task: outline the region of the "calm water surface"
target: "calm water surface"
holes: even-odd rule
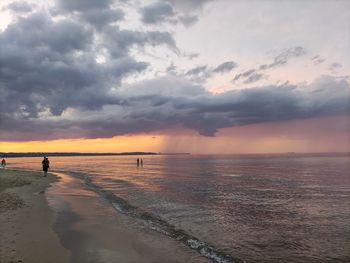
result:
[[[136,156],[82,157],[50,157],[52,171],[78,172],[90,178],[93,184],[110,191],[127,201],[131,205],[159,216],[165,221],[226,253],[249,262],[350,262],[350,157],[288,157],[206,156],[143,156],[144,167],[136,167]],[[40,169],[41,158],[14,158],[8,160],[10,166],[23,168]]]

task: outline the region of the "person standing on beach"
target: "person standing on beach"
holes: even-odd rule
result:
[[[4,158],[3,158],[1,162],[1,165],[3,169],[5,168],[6,164],[6,162]]]
[[[45,156],[42,162],[43,172],[44,170],[44,174],[45,178],[47,176],[47,172],[48,172],[50,162],[49,161],[47,157]]]
[[[140,163],[140,161],[138,157],[137,159],[137,167],[139,167]]]
[[[140,160],[141,168],[143,165],[143,159]]]

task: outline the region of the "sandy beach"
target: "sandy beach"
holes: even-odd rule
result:
[[[0,252],[0,262],[43,262],[47,263],[64,262],[150,262],[210,262],[182,244],[163,235],[143,227],[123,214],[119,213],[111,206],[92,191],[86,188],[81,180],[64,174],[50,175],[44,178],[41,172],[6,170],[0,170],[0,216],[1,235]]]
[[[49,262],[69,262],[70,252],[62,246],[57,235],[52,229],[55,219],[53,211],[50,209],[45,196],[45,191],[53,182],[57,181],[57,177],[50,174],[46,177],[43,177],[42,173],[34,172],[5,170],[1,168],[0,173],[0,230],[1,234],[0,243],[0,262]]]

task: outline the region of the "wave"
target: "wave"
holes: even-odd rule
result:
[[[88,186],[105,199],[110,202],[115,209],[122,213],[139,220],[148,227],[153,230],[170,237],[184,244],[190,248],[197,251],[201,255],[217,263],[243,263],[245,261],[232,256],[224,252],[186,232],[185,230],[177,228],[159,216],[153,213],[144,210],[131,204],[124,199],[114,194],[112,191],[103,189],[102,187],[92,182],[91,178],[85,174],[75,172],[69,174],[75,175],[83,179],[86,185]]]

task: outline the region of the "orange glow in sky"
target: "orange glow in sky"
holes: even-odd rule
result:
[[[135,136],[120,136],[111,138],[93,139],[67,139],[47,141],[12,142],[0,142],[0,151],[5,152],[117,152],[140,151],[149,151],[156,152],[160,149],[163,142],[163,138],[158,136],[140,135]]]
[[[67,140],[67,139],[47,141],[11,142],[0,142],[0,152],[125,152],[140,151],[163,152],[187,152],[197,154],[219,154],[242,153],[269,153],[292,152],[347,152],[350,148],[350,138],[347,131],[350,125],[348,118],[344,117],[330,117],[325,118],[301,120],[277,123],[264,123],[224,129],[220,130],[215,137],[200,136],[195,132],[191,130],[178,130],[174,129],[165,131],[161,133],[123,136],[117,136],[112,138],[90,139],[77,139]]]

